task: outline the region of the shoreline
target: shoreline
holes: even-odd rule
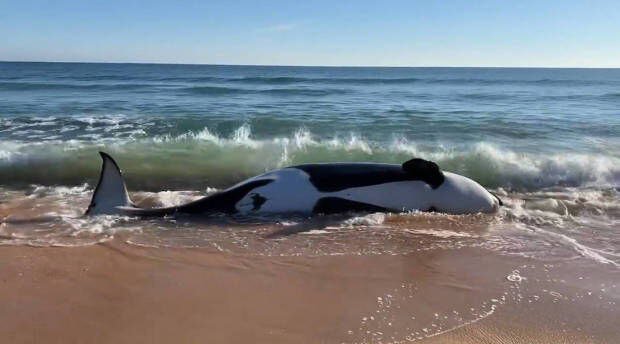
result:
[[[450,343],[539,342],[604,343],[620,337],[613,323],[614,306],[605,304],[619,301],[618,289],[593,303],[567,300],[556,297],[582,293],[584,287],[568,282],[547,295],[533,285],[544,282],[543,263],[529,259],[491,255],[488,250],[468,248],[431,251],[401,255],[295,257],[270,257],[208,252],[202,249],[147,248],[127,245],[118,238],[108,243],[82,247],[65,248],[1,247],[2,275],[0,286],[0,329],[9,343],[31,343],[43,341],[49,343],[86,342],[100,343],[239,342],[273,343],[352,342],[405,342],[422,336],[427,343]],[[520,266],[528,266],[520,272],[525,277],[519,282],[507,280],[506,275]],[[560,276],[565,273],[561,268],[554,268]]]

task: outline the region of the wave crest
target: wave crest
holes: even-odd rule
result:
[[[423,145],[399,136],[385,142],[372,141],[355,133],[321,137],[304,128],[297,129],[291,135],[257,139],[253,136],[251,126],[245,123],[227,136],[221,136],[207,127],[175,136],[169,135],[131,137],[101,142],[73,140],[67,141],[48,141],[44,143],[2,142],[0,152],[0,177],[4,184],[48,184],[78,185],[96,178],[99,163],[96,152],[103,149],[114,155],[125,170],[129,179],[147,189],[159,189],[169,187],[202,187],[206,185],[220,187],[272,169],[309,162],[364,161],[401,163],[415,156],[435,161],[445,170],[465,175],[476,180],[486,187],[529,190],[557,186],[615,186],[620,184],[620,159],[613,156],[577,153],[557,153],[551,154],[516,152],[484,141],[467,146]]]

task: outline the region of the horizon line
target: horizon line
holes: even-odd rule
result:
[[[195,63],[173,62],[155,62],[135,61],[131,62],[111,61],[102,62],[98,61],[46,61],[24,60],[0,60],[0,63],[48,63],[71,64],[131,64],[154,65],[177,65],[200,66],[233,66],[256,67],[302,67],[325,68],[487,68],[506,69],[510,68],[519,69],[620,69],[620,66],[614,67],[600,67],[596,66],[580,67],[573,66],[569,67],[565,66],[457,66],[459,65],[447,66],[417,65],[411,65],[407,66],[401,65],[396,65],[392,66],[386,65],[326,65],[282,64],[240,64],[218,63]]]

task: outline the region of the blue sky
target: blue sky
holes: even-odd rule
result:
[[[137,1],[125,0],[87,1],[60,0],[56,1],[7,0],[0,2],[0,60],[29,61],[147,62],[306,65],[447,66],[538,66],[561,67],[620,67],[620,0],[580,1],[570,0],[525,1],[414,1],[348,1],[342,0],[320,1],[224,1],[214,0],[192,1]]]

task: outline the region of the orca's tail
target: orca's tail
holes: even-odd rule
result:
[[[102,166],[99,181],[95,190],[89,206],[84,215],[113,214],[119,214],[123,211],[118,207],[133,207],[133,204],[129,197],[121,172],[117,164],[111,156],[103,152],[99,152],[102,159]]]

